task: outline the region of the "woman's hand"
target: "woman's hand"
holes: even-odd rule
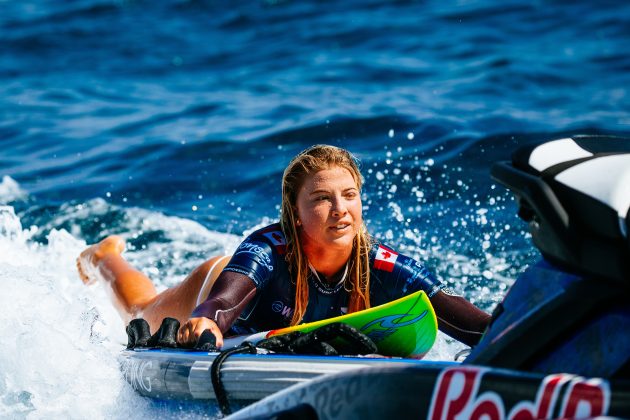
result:
[[[196,345],[202,333],[206,330],[210,330],[212,334],[216,337],[216,346],[220,348],[223,346],[223,336],[218,326],[214,321],[204,317],[195,317],[190,319],[180,326],[178,334],[178,343],[185,345]]]

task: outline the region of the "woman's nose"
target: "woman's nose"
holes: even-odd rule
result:
[[[334,199],[332,205],[333,205],[332,210],[332,216],[335,217],[341,217],[347,213],[347,209],[345,205],[341,199]]]

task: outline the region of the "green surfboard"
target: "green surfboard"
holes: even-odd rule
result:
[[[338,322],[347,324],[357,329],[372,339],[377,346],[380,354],[387,356],[422,358],[430,349],[434,343],[437,335],[437,323],[436,316],[428,297],[423,291],[419,291],[391,302],[364,310],[336,317],[271,331],[267,333],[266,337],[270,337],[289,333],[294,331],[309,332],[325,325]]]

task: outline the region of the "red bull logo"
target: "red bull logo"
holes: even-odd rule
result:
[[[482,377],[491,369],[485,368],[463,366],[446,369],[440,373],[433,392],[433,396],[428,418],[432,420],[480,419],[491,420],[505,419],[514,420],[526,420],[556,418],[588,418],[606,415],[609,409],[610,397],[610,389],[607,381],[600,379],[590,379],[568,374],[558,374],[548,375],[541,381],[533,401],[524,400],[515,404],[506,413],[506,405],[500,393],[492,390],[480,391]]]

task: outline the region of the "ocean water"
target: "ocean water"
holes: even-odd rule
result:
[[[164,288],[179,282],[191,269],[212,255],[230,253],[248,231],[278,219],[281,171],[297,152],[317,142],[347,147],[361,159],[366,183],[363,195],[367,225],[374,236],[425,262],[443,281],[489,312],[517,277],[538,255],[516,213],[516,205],[510,194],[488,176],[493,161],[504,160],[522,143],[580,133],[630,134],[630,4],[622,2],[494,1],[203,1],[79,0],[67,2],[2,0],[0,4],[0,302],[0,417],[5,418],[215,418],[216,406],[148,401],[134,394],[119,373],[116,358],[125,341],[124,327],[101,287],[83,287],[73,261],[85,246],[115,232],[128,240],[127,258]],[[463,346],[441,335],[429,359],[452,359]]]

